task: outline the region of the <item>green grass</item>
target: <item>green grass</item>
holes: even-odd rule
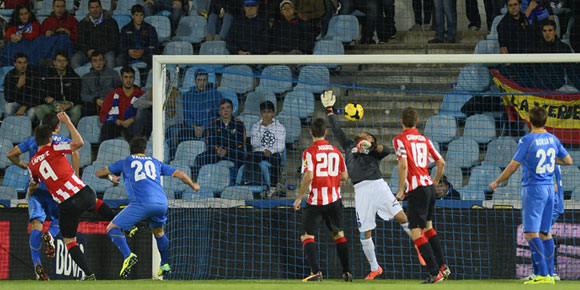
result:
[[[178,281],[128,280],[90,281],[83,282],[75,281],[56,281],[42,282],[30,280],[28,281],[0,281],[0,289],[26,290],[31,289],[42,289],[75,290],[79,289],[104,290],[149,290],[198,289],[222,289],[233,290],[256,289],[263,290],[272,289],[276,290],[299,289],[337,290],[342,289],[354,290],[359,289],[369,290],[374,289],[395,289],[399,290],[414,289],[434,289],[457,290],[482,289],[489,290],[502,289],[540,289],[557,287],[557,289],[580,289],[580,281],[562,281],[554,285],[523,285],[523,282],[516,280],[462,280],[456,281],[450,280],[436,285],[421,285],[420,281],[404,280],[378,280],[372,281],[356,280],[352,283],[348,283],[338,280],[325,280],[321,282],[304,283],[300,281],[276,280],[231,280],[203,281]]]

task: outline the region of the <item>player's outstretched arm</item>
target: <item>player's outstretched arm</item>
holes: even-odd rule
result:
[[[80,154],[78,150],[77,151],[73,151],[71,155],[72,166],[74,171],[77,176],[80,176]]]
[[[513,160],[512,160],[500,175],[496,180],[489,184],[489,188],[493,191],[495,191],[500,183],[504,181],[509,179],[514,172],[518,169],[519,165],[519,163]]]
[[[72,142],[71,143],[71,151],[75,151],[84,145],[84,141],[82,137],[73,124],[68,116],[65,112],[61,112],[56,115],[61,123],[65,124],[71,135]]]
[[[436,172],[435,177],[433,180],[434,184],[436,184],[437,185],[441,179],[444,173],[444,169],[446,164],[443,158],[440,158],[440,159],[436,161]]]
[[[115,186],[119,184],[120,182],[120,176],[114,175],[115,174],[110,174],[109,170],[106,168],[100,168],[102,169],[98,169],[95,173],[95,177],[96,176],[100,178],[106,178],[114,184]]]
[[[176,170],[175,174],[173,175],[174,177],[179,179],[184,183],[191,187],[195,192],[199,191],[200,187],[198,183],[192,181],[190,177],[184,172],[182,171]]]
[[[14,164],[20,167],[21,168],[26,169],[27,167],[27,165],[22,161],[21,161],[19,157],[21,153],[20,149],[16,146],[10,150],[7,154],[7,158]]]
[[[568,166],[573,164],[573,160],[570,155],[569,155],[562,159],[558,158],[556,160],[556,164],[561,165]]]
[[[293,205],[294,209],[296,210],[300,210],[302,201],[302,198],[309,192],[309,188],[311,183],[313,179],[313,172],[311,171],[306,171],[300,185],[299,191],[296,199]]]
[[[396,197],[399,200],[403,200],[405,191],[407,175],[408,173],[408,165],[407,158],[400,158],[398,161],[399,186],[399,188]]]
[[[27,191],[27,195],[29,196],[38,188],[38,184],[32,181],[30,181],[28,187]]]

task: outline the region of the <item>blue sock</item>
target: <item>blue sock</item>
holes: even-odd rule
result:
[[[555,255],[554,246],[554,241],[553,239],[543,240],[544,251],[544,255],[547,266],[547,271],[550,276],[554,276],[554,259]]]
[[[162,237],[158,238],[156,238],[157,246],[161,256],[161,265],[164,265],[168,263],[168,254],[169,244],[168,239],[165,234]]]
[[[41,235],[42,237],[42,232],[39,230],[31,230],[30,237],[30,242],[31,256],[33,261],[33,265],[35,265],[38,263],[42,264],[41,263],[40,254],[42,245]]]
[[[60,231],[59,222],[59,220],[53,220],[51,223],[49,230],[48,230],[52,237],[56,239],[56,238]]]
[[[537,266],[533,263],[532,262],[533,269],[533,273],[534,275],[538,275],[538,270]]]
[[[542,242],[539,237],[536,237],[528,241],[532,256],[532,259],[533,263],[537,265],[538,269],[538,275],[543,276],[547,276],[548,272],[546,262],[543,255],[544,251],[544,247]]]
[[[127,243],[126,238],[124,234],[120,229],[115,227],[108,231],[109,236],[113,242],[119,249],[123,255],[125,259],[129,257],[131,253],[131,251]]]

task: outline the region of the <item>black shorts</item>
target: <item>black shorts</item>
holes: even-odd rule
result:
[[[303,221],[303,231],[309,235],[315,236],[321,223],[323,219],[327,227],[331,232],[336,233],[342,231],[343,205],[340,199],[333,203],[321,206],[313,205],[307,205],[304,210]]]
[[[426,228],[426,221],[432,221],[433,219],[435,201],[437,196],[436,189],[434,185],[428,186],[421,186],[412,191],[408,192],[406,200],[407,200],[407,215],[410,229],[419,228]]]
[[[88,186],[86,186],[76,193],[76,194],[59,204],[59,213],[60,230],[64,238],[72,238],[76,237],[77,230],[80,218],[85,211],[95,210],[96,206],[96,196],[93,190]]]

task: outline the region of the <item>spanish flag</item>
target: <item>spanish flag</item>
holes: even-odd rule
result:
[[[529,109],[535,106],[542,106],[548,111],[548,119],[546,125],[546,130],[555,135],[560,139],[562,143],[575,144],[580,144],[580,93],[566,93],[555,91],[549,91],[527,88],[523,87],[499,73],[497,70],[491,70],[495,84],[504,91],[502,96],[509,119],[513,121],[521,119],[527,122],[529,127]]]

